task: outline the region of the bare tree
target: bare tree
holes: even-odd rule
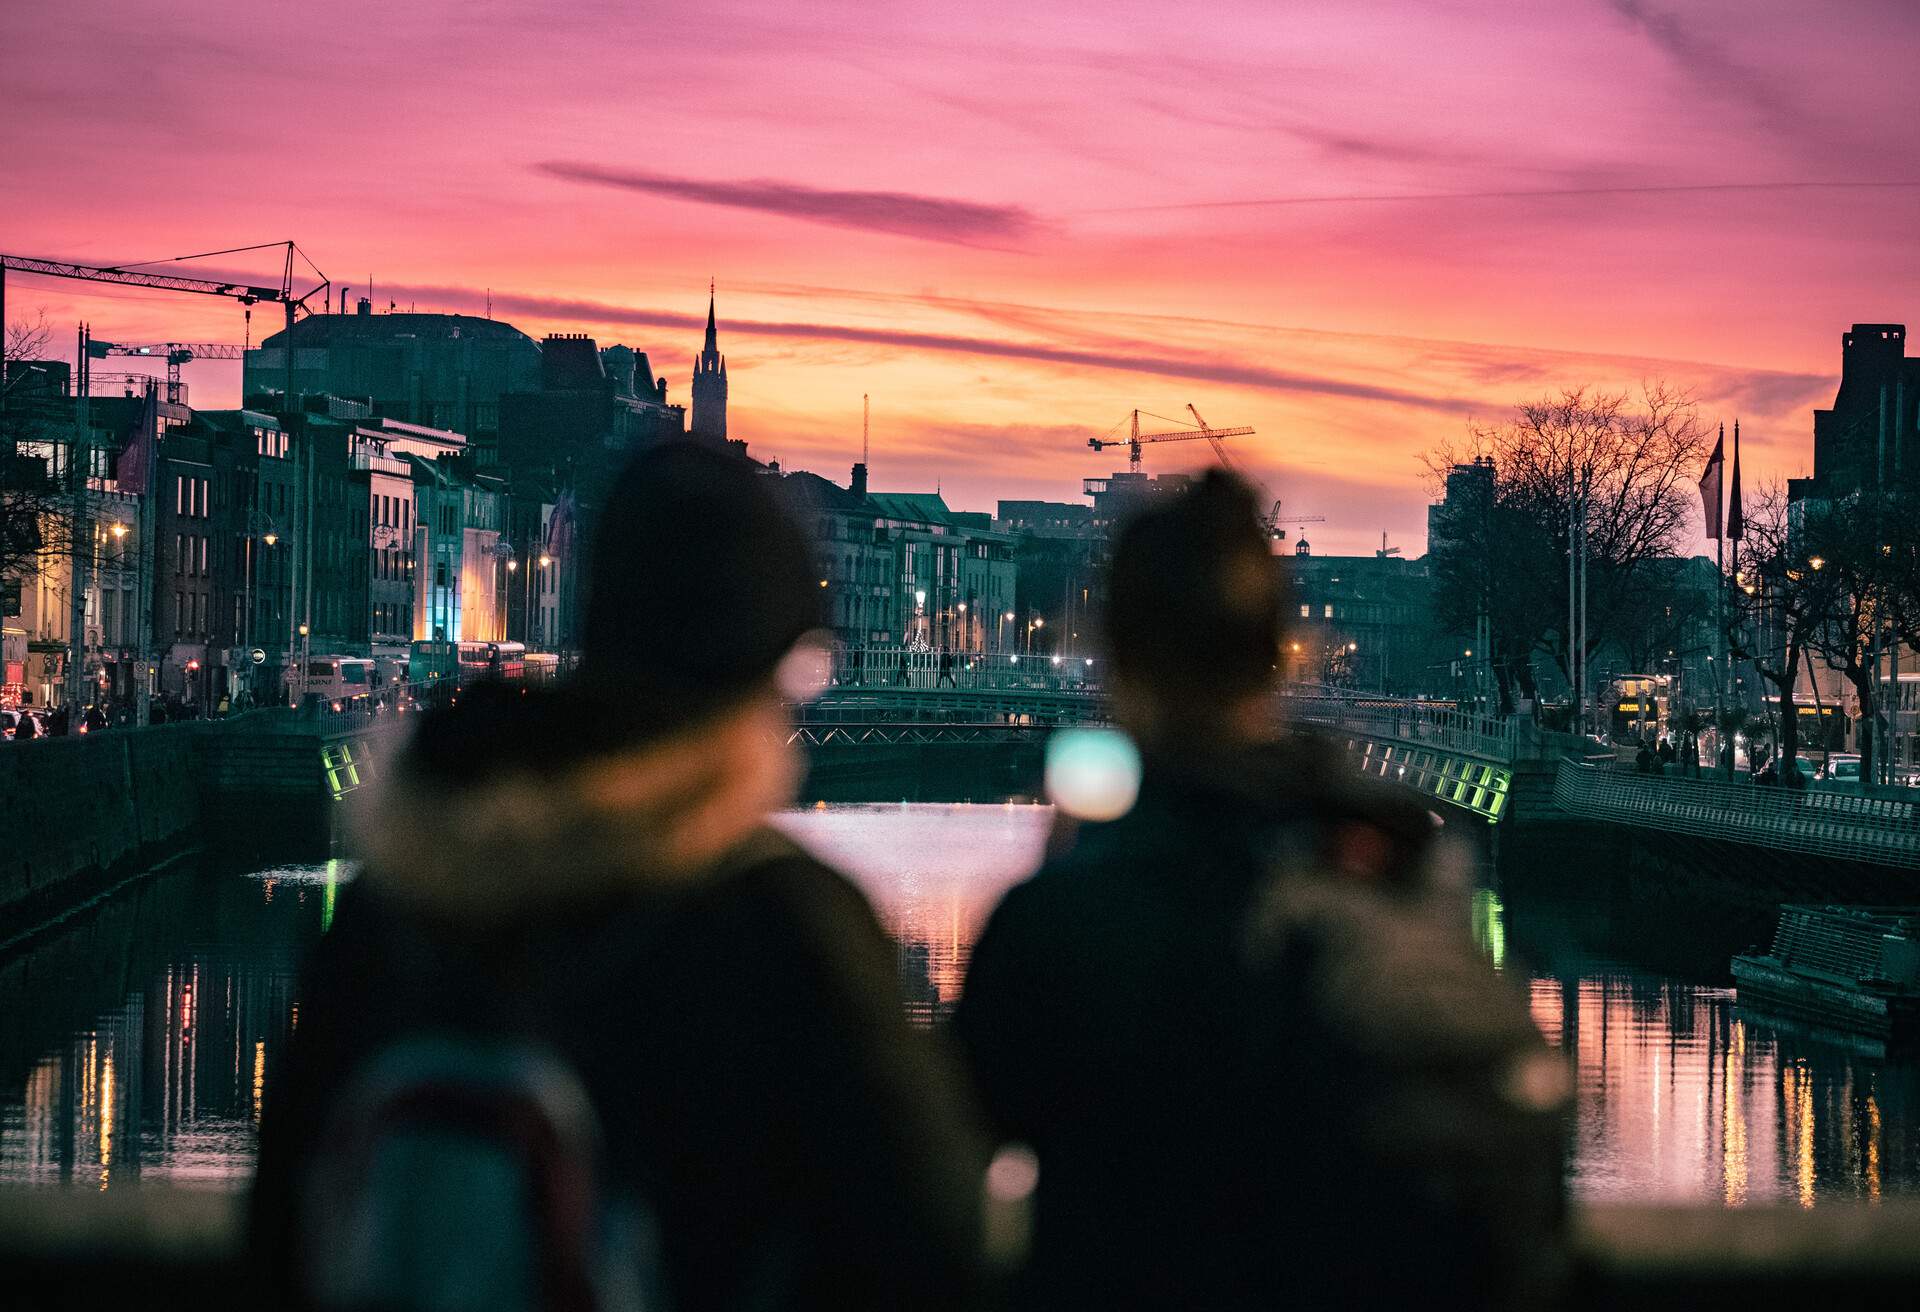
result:
[[[5,325],[5,345],[4,356],[7,361],[49,359],[53,330],[44,307],[39,307],[31,321],[17,321]]]
[[[1531,656],[1544,652],[1569,675],[1573,667],[1567,630],[1569,509],[1577,497],[1587,505],[1589,654],[1607,642],[1625,638],[1652,591],[1671,584],[1675,575],[1657,562],[1669,561],[1686,546],[1693,515],[1693,482],[1705,455],[1707,431],[1689,394],[1655,381],[1631,393],[1575,388],[1521,406],[1502,424],[1470,427],[1464,440],[1441,444],[1424,461],[1442,487],[1449,471],[1473,458],[1490,458],[1495,472],[1492,503],[1485,513],[1433,548],[1440,617],[1452,626],[1485,608],[1494,629],[1497,673],[1504,693],[1512,682],[1531,695]]]
[[[1779,484],[1768,484],[1747,499],[1744,506],[1745,536],[1738,551],[1726,635],[1733,660],[1749,660],[1758,675],[1777,692],[1779,704],[1778,756],[1785,771],[1798,755],[1798,718],[1797,695],[1802,670],[1814,638],[1838,604],[1839,574],[1825,571],[1826,561],[1793,530],[1786,491]]]
[[[57,444],[69,441],[68,434],[45,431],[49,426],[31,416],[11,414],[0,420],[0,525],[0,582],[8,593],[19,580],[32,575],[67,549],[70,496],[55,477],[53,453]]]
[[[1828,502],[1809,502],[1804,516],[1803,538],[1809,559],[1818,558],[1831,589],[1809,638],[1810,649],[1847,678],[1860,707],[1857,737],[1863,788],[1873,780],[1881,743],[1881,701],[1878,669],[1882,642],[1899,635],[1915,584],[1910,573],[1917,549],[1911,539],[1915,519],[1902,494],[1867,489]]]
[[[68,498],[54,478],[54,453],[71,439],[47,404],[46,377],[19,363],[49,359],[53,333],[44,306],[29,320],[4,325],[5,353],[9,377],[0,379],[0,590],[10,593],[13,586],[67,548]]]

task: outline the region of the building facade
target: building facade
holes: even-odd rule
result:
[[[422,313],[374,313],[364,298],[355,314],[318,314],[293,324],[293,395],[328,395],[368,400],[377,414],[404,421],[483,436],[488,442],[499,429],[501,396],[537,387],[541,354],[532,339],[504,322],[467,315]],[[246,353],[242,386],[247,397],[285,392],[287,384],[287,333],[283,329]]]

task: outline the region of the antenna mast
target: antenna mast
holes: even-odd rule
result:
[[[868,394],[863,394],[862,452],[861,458],[862,464],[867,464],[869,460],[869,438],[870,402]]]

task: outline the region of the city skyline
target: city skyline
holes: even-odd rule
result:
[[[851,15],[830,5],[773,22],[742,7],[570,7],[562,13],[426,5],[386,19],[378,52],[236,4],[198,6],[199,45],[158,55],[126,37],[130,7],[21,15],[20,112],[8,121],[5,250],[114,263],[291,235],[352,295],[429,310],[492,313],[532,335],[573,330],[644,349],[686,403],[709,277],[718,277],[733,429],[761,457],[842,480],[859,450],[860,395],[873,396],[874,487],[943,491],[954,506],[985,510],[1002,497],[1078,500],[1079,481],[1123,463],[1084,445],[1134,408],[1256,427],[1235,451],[1299,512],[1327,515],[1315,548],[1360,554],[1390,540],[1418,554],[1429,496],[1417,454],[1550,388],[1662,378],[1694,389],[1708,421],[1742,419],[1753,483],[1808,472],[1813,408],[1831,403],[1837,340],[1852,322],[1907,321],[1920,281],[1899,250],[1920,211],[1920,180],[1898,173],[1913,94],[1898,68],[1916,19],[1898,6],[1860,3],[1813,15],[1616,0],[1516,18],[1398,6],[1361,16],[1321,10],[1098,18],[1090,6],[1010,11],[958,38],[934,10]],[[239,341],[235,307],[15,278],[7,307],[16,321],[44,305],[63,347],[77,317],[111,340]],[[237,401],[238,369],[209,362],[188,367],[197,406]],[[1151,452],[1149,472],[1191,469],[1200,452]],[[289,79],[263,51],[299,50],[305,72]],[[266,312],[250,328],[255,343],[280,325]]]

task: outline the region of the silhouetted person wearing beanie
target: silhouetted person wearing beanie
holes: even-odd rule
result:
[[[1524,1306],[1551,1288],[1560,1248],[1566,1070],[1534,1030],[1522,997],[1477,954],[1467,934],[1465,896],[1445,897],[1429,817],[1419,804],[1362,779],[1344,758],[1284,731],[1274,695],[1288,589],[1244,485],[1218,471],[1132,520],[1115,544],[1106,617],[1112,708],[1142,752],[1138,797],[1118,820],[1062,826],[1046,867],[1007,895],[977,942],[954,1023],[999,1136],[1031,1145],[1039,1164],[1032,1257],[1018,1297],[1026,1309]]]
[[[455,1117],[434,1130],[495,1165],[529,1143],[541,1189],[537,1306],[670,1306],[678,1312],[743,1308],[948,1308],[968,1305],[978,1288],[982,1147],[960,1071],[904,1019],[895,948],[850,883],[767,828],[766,815],[791,801],[801,770],[783,701],[827,677],[810,543],[746,461],[682,444],[637,459],[602,507],[577,680],[550,691],[482,684],[425,719],[362,834],[367,863],[302,977],[292,1052],[270,1083],[254,1209],[257,1242],[278,1302],[316,1300],[387,1239],[355,1229],[324,1189],[376,1199],[394,1180],[336,1183],[359,1140],[334,1118],[384,1103],[347,1095],[393,1063],[442,1061],[413,1036],[437,1036],[480,1074],[430,1066],[454,1093],[397,1102],[419,1114]],[[569,1161],[509,1103],[510,1142],[497,1148],[488,1090],[529,1068],[522,1047],[571,1072],[598,1122],[599,1163]],[[612,1282],[654,1272],[645,1296],[587,1298],[566,1264],[588,1248],[633,1256]],[[463,1219],[447,1223],[404,1206],[367,1211],[462,1237],[465,1209],[511,1209],[518,1197],[476,1188],[457,1200]],[[375,1288],[378,1306],[456,1306],[449,1301]],[[613,1229],[577,1199],[617,1201]],[[490,1045],[504,1042],[516,1064],[484,1068]],[[485,1291],[476,1306],[509,1306],[508,1291]]]

